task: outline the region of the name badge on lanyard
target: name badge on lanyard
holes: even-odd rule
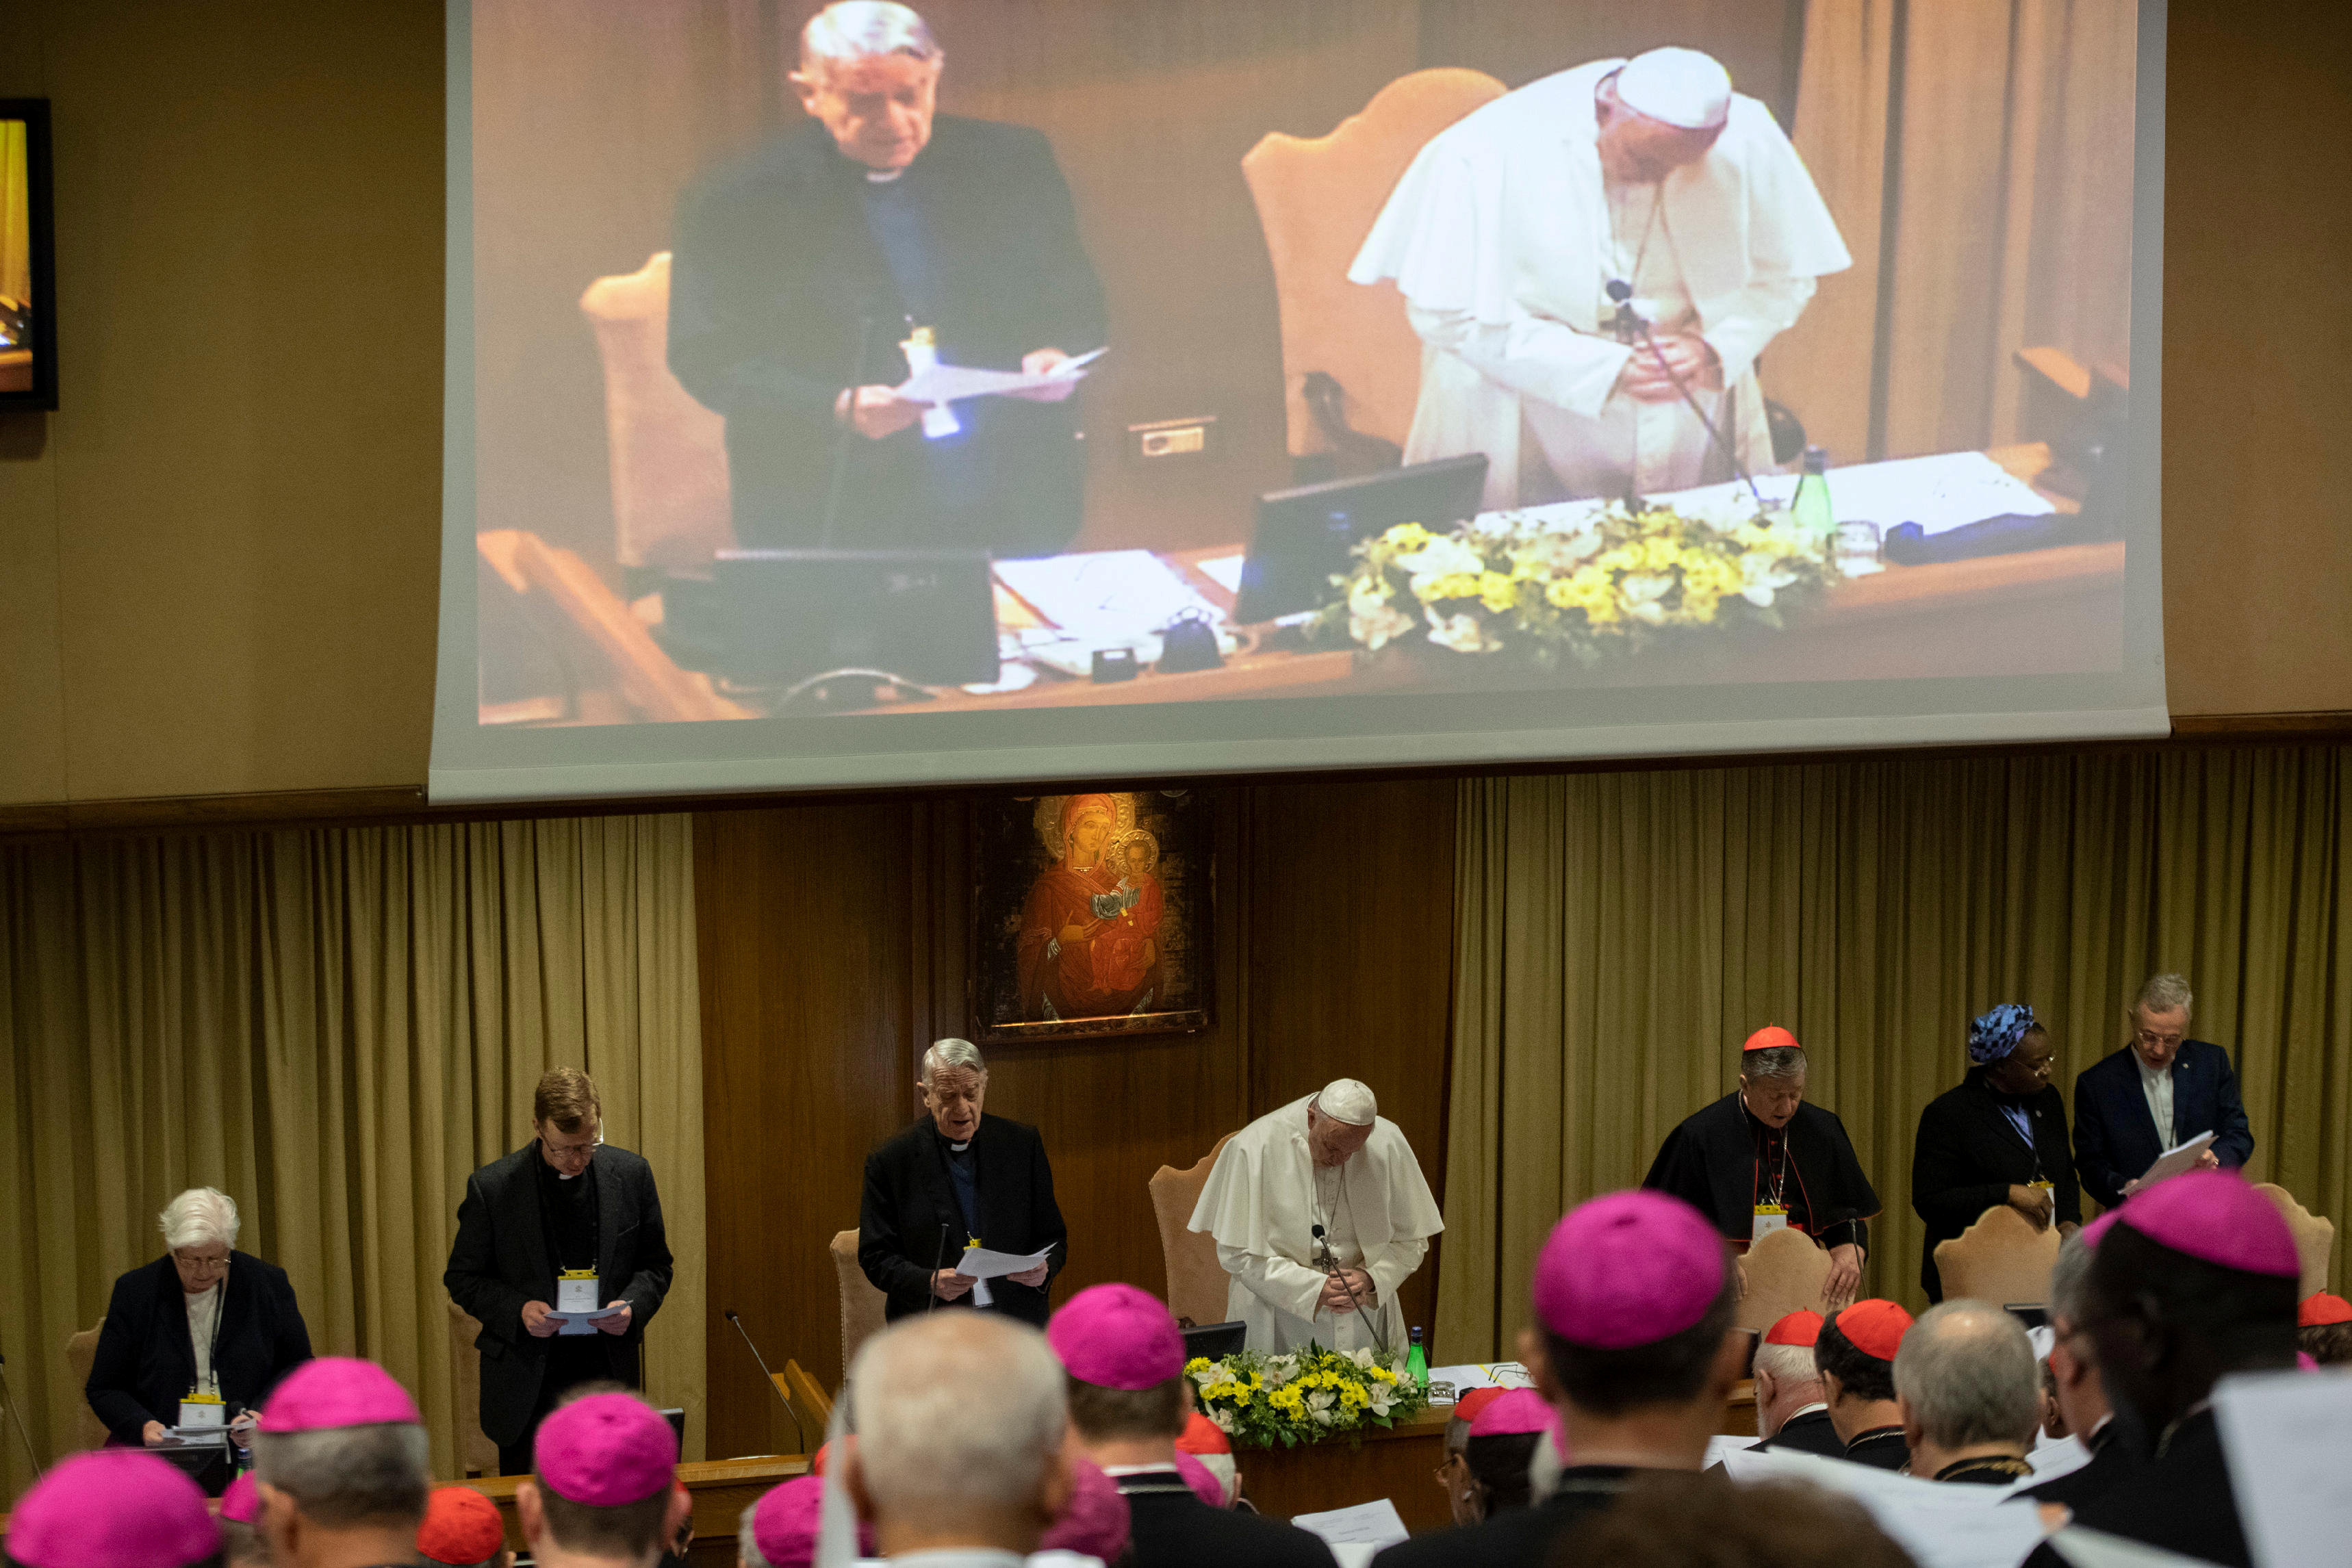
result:
[[[1759,1204],[1754,1207],[1751,1235],[1751,1246],[1771,1233],[1788,1228],[1788,1208],[1784,1205]]]

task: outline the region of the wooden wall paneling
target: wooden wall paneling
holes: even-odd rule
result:
[[[839,1377],[838,1293],[826,1247],[835,1232],[855,1225],[865,1154],[903,1122],[911,1081],[900,1046],[909,1029],[910,894],[906,870],[912,810],[897,803],[705,814],[696,820],[696,878],[704,1046],[709,1258],[709,1453],[719,1457],[793,1449],[793,1427],[722,1312],[735,1308],[772,1367],[793,1356],[832,1385]]]

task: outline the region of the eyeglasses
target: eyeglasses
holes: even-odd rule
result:
[[[2162,1046],[2177,1046],[2183,1042],[2185,1036],[2179,1034],[2162,1034],[2147,1030],[2138,1030],[2135,1037],[2139,1043],[2152,1047]]]
[[[542,1136],[541,1141],[544,1153],[551,1160],[591,1157],[594,1150],[604,1145],[604,1140],[600,1128],[592,1140],[572,1145],[557,1145]]]

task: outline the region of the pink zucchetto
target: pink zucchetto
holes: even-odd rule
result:
[[[2105,1211],[2082,1227],[2078,1234],[2084,1248],[2095,1249],[2101,1239],[2116,1222],[2121,1212],[2119,1208]]]
[[[2235,1172],[2196,1169],[2167,1179],[2133,1196],[2116,1213],[2120,1223],[2150,1240],[2212,1265],[2242,1272],[2298,1280],[2302,1268],[2292,1233],[2277,1208]]]
[[[257,1524],[260,1508],[257,1483],[252,1473],[248,1471],[236,1475],[220,1499],[219,1518],[225,1521],[249,1525]]]
[[[1228,1507],[1231,1501],[1225,1480],[1200,1458],[1179,1448],[1174,1454],[1175,1467],[1179,1474],[1202,1501],[1212,1507],[1222,1509]]]
[[[1131,1522],[1129,1503],[1114,1480],[1090,1460],[1076,1457],[1071,1462],[1072,1490],[1068,1502],[1040,1539],[1039,1551],[1068,1551],[1113,1563],[1124,1551],[1129,1539]]]
[[[587,1507],[616,1508],[642,1501],[673,1486],[678,1457],[677,1440],[667,1419],[640,1398],[622,1392],[584,1396],[554,1411],[540,1426],[534,1442],[534,1469],[540,1480],[563,1498]]]
[[[8,1557],[28,1568],[177,1568],[213,1556],[220,1548],[219,1532],[203,1493],[187,1476],[167,1461],[142,1451],[111,1448],[75,1455],[54,1466],[20,1500],[9,1519],[5,1547]]]
[[[1697,1324],[1722,1292],[1726,1270],[1723,1241],[1707,1220],[1687,1203],[1662,1192],[1635,1190],[1607,1194],[1571,1209],[1556,1226],[1537,1260],[1532,1293],[1537,1315],[1551,1332],[1571,1343],[1599,1349],[1620,1349],[1656,1343]]]
[[[1182,1375],[1186,1353],[1181,1332],[1165,1304],[1144,1291],[1125,1283],[1104,1283],[1078,1291],[1054,1315],[1046,1329],[1046,1340],[1070,1375],[1084,1383],[1131,1392],[1155,1387]]]
[[[1474,1438],[1548,1431],[1555,1418],[1551,1406],[1534,1389],[1519,1388],[1507,1391],[1478,1412],[1472,1422],[1469,1436]]]
[[[287,1375],[271,1394],[257,1424],[260,1432],[286,1434],[375,1425],[423,1425],[414,1399],[389,1373],[374,1363],[350,1357],[326,1356],[305,1362]]]
[[[772,1489],[758,1500],[753,1512],[753,1542],[762,1560],[772,1568],[806,1568],[812,1563],[822,1526],[822,1503],[824,1481],[819,1474],[793,1478]],[[872,1525],[861,1523],[858,1528],[859,1554],[866,1557],[877,1555]]]

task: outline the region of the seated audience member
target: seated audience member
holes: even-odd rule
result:
[[[370,1361],[326,1356],[302,1364],[280,1382],[263,1409],[254,1436],[262,1531],[276,1568],[344,1568],[347,1564],[403,1563],[412,1561],[427,1495],[427,1437],[415,1402],[392,1375]]]
[[[1241,1568],[1258,1563],[1329,1568],[1332,1555],[1318,1538],[1286,1524],[1208,1505],[1178,1469],[1176,1441],[1186,1427],[1192,1398],[1181,1333],[1165,1305],[1147,1292],[1124,1283],[1106,1283],[1079,1291],[1050,1320],[1045,1338],[1064,1367],[1070,1430],[1079,1451],[1125,1499],[1134,1568],[1177,1568],[1202,1561]],[[1048,1544],[1064,1544],[1057,1531],[1047,1533]]]
[[[218,1517],[223,1568],[266,1568],[269,1562],[268,1545],[257,1528],[260,1506],[257,1484],[250,1471],[236,1476],[221,1496]]]
[[[1475,1414],[1463,1454],[1479,1520],[1531,1506],[1531,1467],[1538,1445],[1550,1430],[1555,1420],[1550,1407],[1534,1389],[1507,1390]]]
[[[1537,1323],[1520,1336],[1521,1357],[1561,1421],[1571,1458],[1541,1504],[1392,1546],[1377,1559],[1386,1568],[1421,1568],[1456,1563],[1501,1568],[1548,1563],[1557,1539],[1585,1518],[1607,1511],[1634,1479],[1652,1472],[1675,1472],[1692,1487],[1732,1386],[1745,1372],[1746,1339],[1731,1331],[1733,1278],[1723,1240],[1696,1208],[1662,1192],[1634,1191],[1608,1194],[1572,1209],[1557,1226],[1536,1262],[1532,1294]]]
[[[214,1562],[222,1543],[201,1489],[173,1465],[155,1456],[116,1448],[75,1455],[56,1464],[18,1500],[8,1519],[5,1546],[6,1560],[24,1568],[180,1568]]]
[[[2062,1243],[2052,1274],[2048,1303],[2053,1343],[2046,1364],[2063,1428],[2087,1449],[2091,1458],[2080,1468],[2026,1490],[2034,1500],[2076,1507],[2111,1484],[2133,1464],[2128,1445],[2116,1444],[2116,1430],[2088,1336],[2084,1331],[2084,1303],[2093,1248],[2112,1220],[2103,1217]]]
[[[1823,1320],[1820,1313],[1806,1310],[1784,1315],[1765,1333],[1752,1365],[1759,1448],[1843,1457],[1846,1449],[1831,1419],[1814,1349]]]
[[[1909,1463],[1909,1450],[1895,1397],[1893,1367],[1899,1345],[1914,1320],[1899,1304],[1879,1298],[1858,1301],[1822,1323],[1818,1333],[1814,1354],[1832,1422],[1846,1458],[1885,1469],[1901,1470]]]
[[[1853,1500],[1807,1484],[1778,1481],[1736,1486],[1725,1481],[1696,1488],[1643,1479],[1629,1488],[1617,1506],[1585,1521],[1564,1540],[1553,1562],[1563,1564],[1605,1564],[1612,1568],[1913,1568],[1913,1559]]]
[[[1193,1460],[1220,1483],[1221,1500],[1214,1505],[1233,1508],[1239,1500],[1240,1479],[1228,1437],[1213,1420],[1196,1409],[1188,1415],[1184,1432],[1175,1440],[1179,1454]],[[1179,1468],[1185,1468],[1180,1458]]]
[[[2146,1188],[2123,1206],[2094,1248],[2083,1322],[2120,1427],[2116,1441],[2129,1444],[2137,1462],[2129,1472],[2073,1511],[2076,1523],[2230,1568],[2250,1568],[2251,1559],[2210,1402],[2213,1385],[2228,1373],[2290,1368],[2295,1356],[2295,1305],[2300,1265],[2292,1236],[2275,1207],[2232,1171],[2192,1171]],[[2063,1561],[2045,1544],[2028,1562],[2041,1566]]]
[[[2299,1348],[2320,1366],[2352,1364],[2352,1305],[2343,1298],[2325,1291],[2313,1294],[2299,1304],[2297,1317]]]
[[[428,1496],[425,1518],[417,1533],[417,1550],[425,1563],[448,1568],[513,1568],[514,1553],[504,1546],[504,1522],[495,1504],[487,1496],[470,1486],[452,1485],[436,1488]]]
[[[792,1479],[768,1490],[757,1502],[745,1508],[740,1515],[738,1542],[739,1568],[807,1568],[813,1563],[821,1529],[824,1479],[821,1466],[811,1474]],[[860,1528],[858,1555],[873,1556],[874,1543],[870,1529]]]
[[[1063,1508],[1039,1538],[1038,1553],[1066,1553],[1107,1563],[1124,1563],[1130,1538],[1130,1510],[1118,1485],[1097,1464],[1078,1454],[1069,1457],[1070,1490]]]
[[[856,1436],[835,1460],[858,1516],[874,1526],[877,1550],[886,1558],[931,1552],[1029,1554],[1066,1502],[1072,1485],[1066,1455],[1067,1418],[1064,1370],[1039,1332],[1002,1314],[964,1312],[903,1319],[864,1343],[847,1377]]]
[[[1480,1410],[1507,1392],[1498,1386],[1473,1389],[1460,1396],[1452,1411],[1442,1440],[1444,1458],[1434,1477],[1447,1495],[1452,1522],[1458,1525],[1477,1523],[1483,1517],[1465,1453],[1471,1427]]]
[[[2010,1206],[2040,1230],[2054,1224],[2069,1235],[2080,1226],[2080,1205],[2063,1099],[2050,1079],[2055,1045],[2030,1007],[2004,1002],[1971,1021],[1966,1043],[1970,1067],[1960,1084],[1931,1102],[1921,1113],[1915,1142],[1911,1202],[1926,1226],[1920,1281],[1931,1303],[1942,1300],[1942,1284],[1933,1255],[1937,1244],[1959,1236],[1987,1210]]]
[[[520,1531],[538,1568],[570,1568],[573,1564],[628,1564],[635,1568],[652,1568],[679,1534],[692,1509],[689,1494],[677,1479],[677,1443],[667,1418],[642,1399],[629,1393],[601,1393],[562,1404],[543,1419],[534,1436],[533,1477],[518,1484],[514,1504]]]
[[[1893,1367],[1899,1416],[1911,1454],[1910,1473],[1939,1481],[2006,1486],[2032,1475],[2025,1457],[2032,1446],[2039,1416],[2039,1381],[2032,1348],[2025,1328],[2002,1307],[1959,1299],[1932,1308],[1904,1335]]]
[[[1234,1498],[1224,1480],[1192,1454],[1179,1447],[1173,1454],[1176,1471],[1204,1505],[1213,1509],[1223,1510],[1233,1506]]]

